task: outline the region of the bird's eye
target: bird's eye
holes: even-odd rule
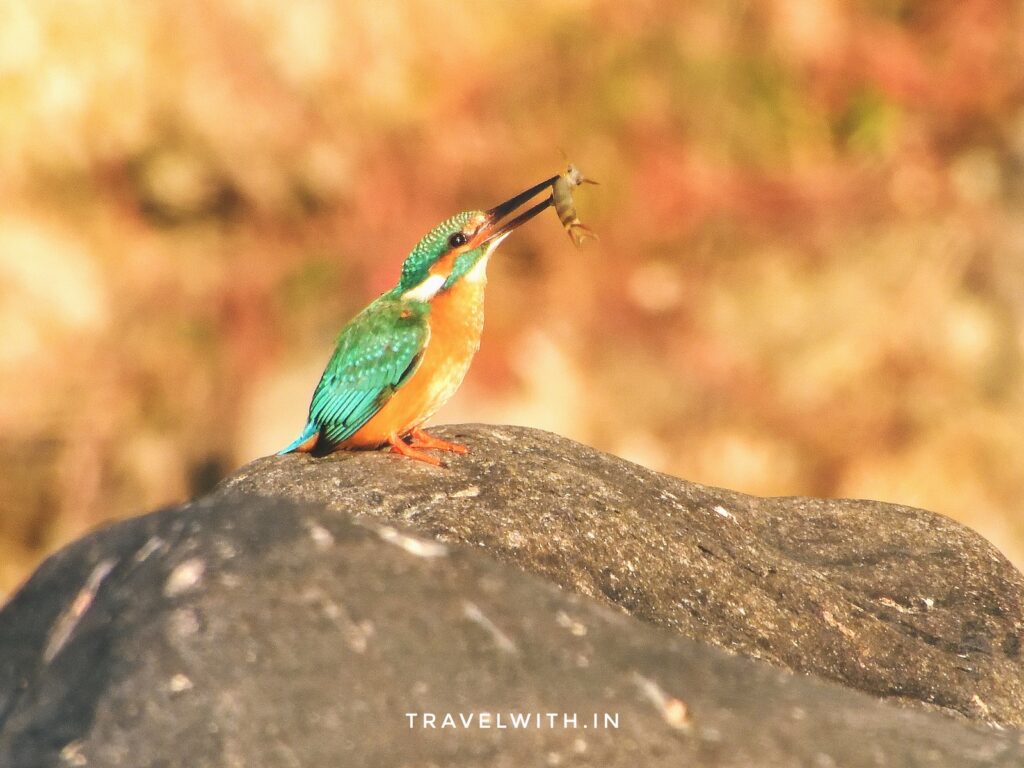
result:
[[[465,245],[467,241],[467,237],[461,232],[456,232],[449,237],[448,243],[450,247],[455,248]]]

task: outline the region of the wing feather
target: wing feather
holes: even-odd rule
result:
[[[309,422],[318,427],[322,442],[331,447],[349,438],[373,417],[417,369],[429,340],[429,305],[384,296],[372,304],[349,323],[339,336],[334,352],[314,393],[309,412]]]

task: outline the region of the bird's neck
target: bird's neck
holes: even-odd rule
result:
[[[456,286],[463,283],[473,285],[478,284],[482,287],[486,285],[486,270],[490,254],[486,254],[477,261],[473,266],[456,284]]]
[[[430,321],[432,333],[459,333],[478,338],[482,330],[487,257],[484,257],[468,272],[449,288],[435,296],[431,303]]]

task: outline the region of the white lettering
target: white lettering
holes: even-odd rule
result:
[[[500,730],[534,728],[538,729],[545,728],[579,729],[581,725],[581,716],[574,712],[550,712],[491,711],[487,712],[445,712],[441,713],[429,712],[404,712],[410,729],[418,728],[429,729],[496,729]],[[597,729],[620,729],[620,713],[594,712],[591,717],[590,723],[581,727]]]

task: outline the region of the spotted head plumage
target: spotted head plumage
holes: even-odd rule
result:
[[[455,215],[435,227],[420,240],[407,257],[403,265],[397,292],[412,299],[428,301],[440,292],[447,290],[466,274],[498,244],[494,241],[486,242],[479,235],[488,218],[483,211],[466,211]]]

